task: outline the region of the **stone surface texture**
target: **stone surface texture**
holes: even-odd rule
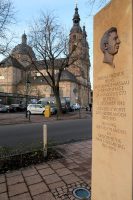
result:
[[[132,150],[133,146],[133,142],[132,138],[133,132],[132,117],[133,111],[132,109],[133,105],[133,62],[132,58],[133,52],[132,47],[133,43],[132,32],[132,12],[133,2],[130,0],[113,0],[98,13],[94,16],[94,80],[93,113],[93,139],[92,150],[93,148],[92,157],[92,200],[132,200],[132,176],[133,164],[132,162],[133,154]],[[114,57],[115,67],[103,62],[103,53],[100,48],[100,43],[103,33],[112,27],[116,27],[119,38],[121,42],[118,52]]]

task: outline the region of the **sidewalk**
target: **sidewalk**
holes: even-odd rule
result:
[[[57,116],[56,115],[52,115],[50,118],[46,118],[42,115],[31,115],[30,118],[30,122],[29,119],[25,117],[25,113],[0,113],[0,125],[4,125],[17,124],[23,124],[34,123],[38,123],[43,122],[57,120],[57,118]],[[86,118],[91,117],[91,113],[89,111],[81,110],[80,112],[78,111],[73,112],[69,112],[65,114],[62,115],[60,119],[58,119],[59,120],[76,119],[82,118]]]
[[[7,174],[0,175],[0,200],[77,200],[73,195],[73,190],[77,187],[85,187],[90,189],[91,169],[91,140],[69,144],[66,144],[57,146],[57,150],[63,155],[63,158],[53,161],[51,161],[37,165],[32,166],[28,168],[24,168],[16,171],[5,173]]]

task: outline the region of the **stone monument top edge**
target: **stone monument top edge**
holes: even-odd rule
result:
[[[97,12],[94,16],[94,17],[98,15],[97,14],[101,13],[101,12],[109,6],[111,5],[114,0],[110,0],[106,5]]]

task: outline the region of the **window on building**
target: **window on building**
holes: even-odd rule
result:
[[[1,85],[0,88],[0,92],[4,92],[4,89]]]
[[[37,71],[36,76],[40,76],[42,75],[38,72]]]

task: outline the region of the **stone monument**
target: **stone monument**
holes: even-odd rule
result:
[[[129,0],[112,0],[108,5],[103,8],[100,12],[95,15],[94,20],[94,85],[93,108],[93,125],[92,148],[92,195],[91,200],[132,200],[133,198],[132,194],[133,190],[133,180],[132,176],[133,170],[133,58],[133,19],[132,21],[133,13],[132,11],[133,7],[133,1]]]

